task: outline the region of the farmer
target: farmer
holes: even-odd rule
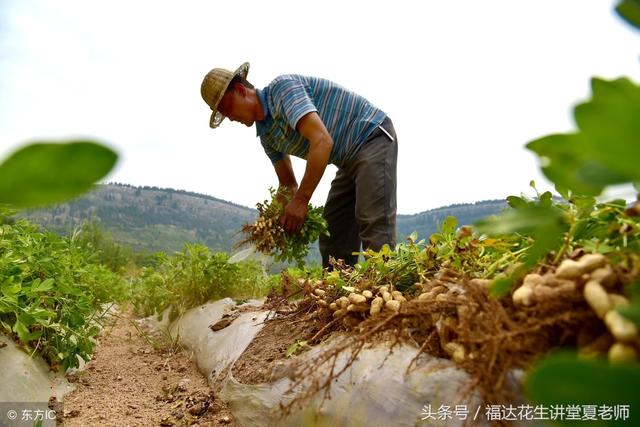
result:
[[[384,244],[395,245],[397,139],[391,120],[381,111],[364,98],[328,80],[298,75],[282,75],[277,77],[264,89],[259,90],[246,80],[250,64],[244,63],[235,72],[219,68],[211,70],[205,77],[201,86],[201,95],[213,112],[210,121],[210,128],[217,128],[225,117],[250,127],[255,123],[262,147],[274,166],[280,188],[288,191],[289,198],[280,223],[288,233],[297,233],[301,228],[306,216],[309,201],[329,162],[338,167],[324,209],[323,217],[327,220],[330,235],[320,237],[320,249],[324,267],[329,267],[329,256],[340,259],[351,265],[356,264],[361,246],[378,251]],[[305,172],[299,186],[294,174],[289,154],[307,160]]]

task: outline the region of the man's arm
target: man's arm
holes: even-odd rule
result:
[[[309,141],[309,150],[307,158],[307,163],[304,175],[299,187],[290,203],[286,207],[281,223],[287,232],[294,233],[300,230],[304,222],[309,201],[319,182],[326,168],[333,145],[333,140],[319,116],[316,112],[310,112],[301,118],[297,123],[296,130]],[[287,178],[286,172],[282,177]],[[285,164],[281,168],[286,169]],[[278,173],[281,184],[282,180]],[[289,169],[291,168],[289,160]],[[292,181],[295,182],[295,176]]]
[[[292,166],[289,154],[284,154],[284,157],[274,165],[275,171],[277,175],[279,183],[278,194],[277,200],[285,207],[296,193],[298,189],[298,185]]]

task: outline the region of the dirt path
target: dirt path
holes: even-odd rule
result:
[[[235,421],[224,403],[215,396],[185,350],[180,350],[165,337],[153,332],[142,322],[129,312],[113,319],[113,324],[103,330],[93,358],[84,371],[68,378],[77,383],[77,389],[64,399],[65,426],[183,426],[189,425],[208,426],[236,426]],[[163,343],[158,350],[151,344]]]

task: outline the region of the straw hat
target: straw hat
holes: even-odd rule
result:
[[[210,127],[214,128],[218,127],[225,117],[217,109],[219,103],[230,83],[235,76],[239,75],[246,79],[249,69],[249,63],[245,62],[234,72],[221,68],[216,68],[210,71],[204,78],[201,87],[201,94],[203,99],[210,107],[213,112],[210,121]]]

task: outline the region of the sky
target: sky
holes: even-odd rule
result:
[[[537,157],[523,147],[529,141],[551,133],[572,131],[572,106],[588,98],[590,77],[616,78],[624,75],[639,82],[640,35],[613,13],[615,2],[607,0],[528,0],[388,1],[366,0],[309,2],[249,0],[243,2],[138,0],[132,1],[56,0],[0,0],[0,159],[28,141],[90,139],[104,143],[119,152],[119,163],[105,181],[179,189],[206,194],[250,207],[268,197],[268,188],[277,186],[277,178],[253,128],[227,121],[215,131],[208,127],[210,111],[199,95],[202,78],[212,68],[221,67],[233,70],[246,61],[251,63],[248,79],[260,89],[280,74],[296,73],[328,78],[366,97],[392,118],[398,137],[398,214],[411,214],[451,204],[503,198],[513,194],[533,194],[528,182],[535,180],[540,191],[553,188],[541,174]],[[329,166],[311,201],[322,206],[337,168]],[[294,169],[300,182],[306,163],[294,158]]]

